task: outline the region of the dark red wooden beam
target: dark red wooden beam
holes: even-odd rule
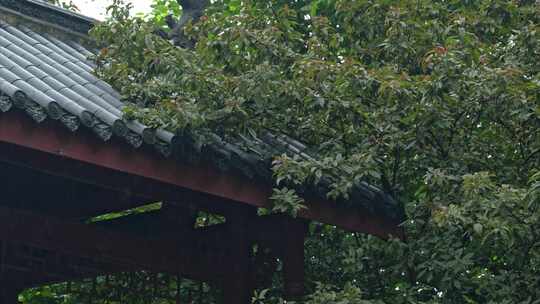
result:
[[[32,209],[39,213],[43,213],[64,218],[84,219],[107,213],[120,211],[155,202],[151,200],[128,193],[116,191],[78,182],[70,179],[49,175],[27,168],[0,163],[0,179],[2,183],[0,203],[21,209]]]
[[[180,243],[174,240],[160,240],[138,237],[132,235],[83,224],[65,222],[52,218],[15,210],[0,207],[0,241],[11,243],[27,244],[31,247],[38,248],[56,253],[56,256],[70,256],[87,259],[91,261],[103,261],[91,266],[107,273],[129,270],[138,270],[143,269],[155,272],[178,274],[197,280],[211,282],[218,280],[224,276],[229,271],[223,266],[230,264],[226,261],[230,259],[225,250],[219,250],[219,243],[211,250],[206,250],[197,244],[204,242],[216,243],[214,238],[205,241],[205,234],[199,234],[199,238],[193,243]],[[40,271],[33,269],[33,274]]]
[[[3,259],[0,263],[2,268],[0,272],[0,281],[3,279],[13,282],[17,282],[17,286],[28,288],[60,283],[68,281],[77,281],[97,277],[101,275],[144,270],[145,269],[133,266],[127,266],[108,263],[95,258],[82,258],[17,242],[8,242],[4,241],[3,243],[6,248]],[[40,256],[33,256],[33,252],[37,252]]]
[[[0,115],[0,151],[0,160],[27,166],[35,169],[116,190],[156,199],[175,201],[182,195],[182,201],[195,201],[212,205],[217,209],[229,206],[217,205],[225,203],[230,206],[234,202],[254,207],[270,207],[271,185],[264,185],[248,179],[225,173],[206,165],[194,166],[158,156],[154,151],[136,150],[124,144],[116,142],[104,143],[84,130],[74,134],[54,122],[36,124],[20,112],[12,111]],[[389,235],[401,237],[403,233],[397,223],[378,216],[374,216],[360,210],[339,207],[334,203],[322,200],[308,200],[309,208],[300,213],[301,217],[338,226],[349,230],[373,234],[385,238]],[[217,201],[211,198],[222,198]]]
[[[57,176],[73,179],[83,184],[91,185],[103,189],[115,192],[120,196],[144,198],[144,202],[151,201],[179,201],[188,206],[195,203],[197,208],[220,214],[234,214],[238,209],[253,208],[248,205],[203,193],[198,192],[139,176],[128,174],[120,171],[112,170],[52,154],[45,153],[20,146],[0,142],[0,162],[5,162],[34,170],[38,170],[53,177]],[[111,209],[120,209],[123,204],[111,202]]]
[[[192,166],[161,157],[157,152],[140,149],[135,149],[126,144],[115,142],[104,143],[86,130],[81,130],[76,133],[71,133],[53,120],[38,125],[24,114],[14,111],[0,115],[0,141],[14,144],[69,159],[76,160],[131,175],[138,176],[195,191],[254,205],[261,206],[265,204],[270,193],[270,188],[236,176],[223,173],[209,166]]]

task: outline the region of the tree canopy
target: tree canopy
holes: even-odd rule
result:
[[[126,119],[137,119],[156,128],[195,134],[203,144],[212,141],[211,132],[231,140],[240,135],[256,136],[267,131],[282,133],[303,141],[319,157],[315,160],[276,154],[273,164],[275,209],[288,212],[309,207],[294,190],[299,185],[318,185],[323,175],[331,177],[328,197],[334,199],[347,197],[352,186],[362,180],[378,186],[400,201],[407,217],[403,224],[407,239],[386,241],[313,223],[306,246],[309,287],[308,303],[540,303],[540,16],[540,4],[536,1],[481,0],[477,1],[389,0],[300,0],[296,1],[222,0],[212,2],[201,19],[184,27],[185,34],[194,44],[194,48],[180,48],[155,33],[166,30],[166,14],[182,14],[175,0],[155,0],[154,12],[145,18],[129,16],[127,8],[118,0],[110,8],[111,18],[94,28],[92,35],[103,48],[97,57],[98,75],[115,86],[130,105],[126,110]],[[255,296],[255,303],[280,303],[279,295],[272,290]]]

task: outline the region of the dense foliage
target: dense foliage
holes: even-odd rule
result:
[[[540,59],[540,3],[533,1],[481,0],[477,1],[381,0],[215,1],[207,11],[207,16],[185,30],[197,44],[193,50],[178,48],[154,34],[166,11],[181,12],[168,6],[175,1],[156,1],[154,19],[132,18],[118,0],[111,8],[112,18],[95,28],[92,34],[103,48],[98,57],[98,74],[119,89],[132,106],[126,110],[127,117],[174,131],[214,132],[231,139],[239,134],[254,136],[266,130],[288,134],[303,141],[315,150],[319,160],[307,160],[284,155],[275,155],[276,203],[288,202],[293,209],[303,202],[289,187],[300,184],[318,184],[322,175],[331,177],[330,198],[346,197],[351,186],[361,179],[379,186],[401,201],[408,217],[403,224],[408,239],[384,241],[369,236],[349,233],[328,226],[313,224],[306,244],[308,279],[313,285],[306,303],[540,303]],[[256,296],[257,303],[279,302],[273,289]]]

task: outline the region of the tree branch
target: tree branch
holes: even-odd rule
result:
[[[177,46],[185,48],[192,48],[195,46],[195,42],[187,37],[184,32],[186,25],[191,22],[192,23],[199,21],[205,10],[209,4],[209,0],[176,0],[182,7],[182,15],[179,21],[174,20],[172,16],[168,16],[166,20],[167,25],[171,28],[171,32],[169,33],[169,37],[173,42]]]

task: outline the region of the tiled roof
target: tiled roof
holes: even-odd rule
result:
[[[89,58],[93,53],[77,42],[58,38],[46,33],[39,33],[24,26],[11,24],[0,20],[0,113],[16,109],[25,111],[37,124],[47,119],[57,120],[74,133],[82,127],[90,128],[101,140],[108,141],[113,135],[122,138],[136,149],[144,144],[153,146],[166,157],[173,157],[186,161],[211,162],[220,169],[239,173],[247,177],[271,182],[272,174],[270,169],[272,157],[282,154],[295,155],[304,158],[312,159],[307,148],[301,143],[286,136],[267,134],[259,138],[252,136],[239,138],[233,143],[223,141],[218,135],[211,135],[210,144],[198,144],[192,136],[176,134],[163,130],[154,130],[135,121],[126,121],[122,119],[124,103],[120,99],[120,95],[109,85],[93,75],[94,64]],[[361,181],[353,190],[347,203],[360,206],[374,213],[394,219],[401,219],[402,213],[396,201],[382,191]],[[299,189],[322,197],[328,188],[324,186],[313,189]]]

